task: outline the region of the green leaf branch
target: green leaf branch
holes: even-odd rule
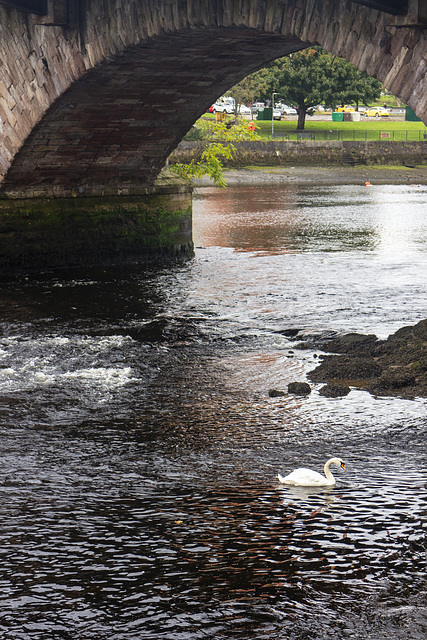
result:
[[[232,124],[224,122],[214,122],[204,123],[203,130],[201,133],[203,149],[199,160],[193,159],[188,163],[178,163],[173,166],[172,170],[184,179],[189,180],[206,176],[210,177],[218,187],[223,188],[227,186],[223,171],[224,167],[223,162],[232,158],[236,150],[234,143],[243,140],[257,140],[261,138],[248,127],[249,123],[240,121]]]

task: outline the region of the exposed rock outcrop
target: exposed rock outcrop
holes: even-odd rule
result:
[[[373,335],[349,334],[322,342],[321,338],[316,340],[316,347],[331,354],[341,354],[320,356],[322,361],[308,376],[313,382],[324,382],[330,385],[349,385],[368,390],[375,395],[397,396],[406,398],[427,397],[427,318],[412,326],[403,327],[383,341]],[[299,345],[300,349],[310,345],[306,342]]]

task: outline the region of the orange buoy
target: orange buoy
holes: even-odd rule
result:
[[[365,186],[371,186],[371,183],[369,181],[365,181]]]

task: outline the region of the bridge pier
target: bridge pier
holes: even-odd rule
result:
[[[138,264],[184,260],[193,257],[191,187],[170,179],[160,178],[154,187],[143,189],[124,188],[114,193],[79,193],[69,197],[60,197],[22,193],[0,197],[0,276],[24,271],[29,272],[93,265],[103,266]]]

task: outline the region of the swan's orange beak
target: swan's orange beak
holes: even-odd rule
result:
[[[344,462],[341,462],[341,465],[340,465],[343,470],[345,470],[345,466]]]

